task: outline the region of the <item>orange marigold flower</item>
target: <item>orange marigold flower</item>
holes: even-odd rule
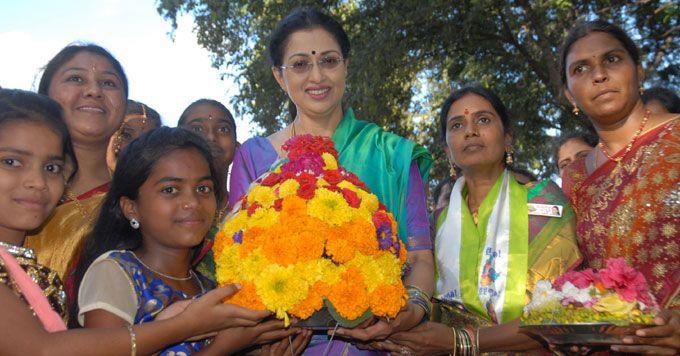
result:
[[[333,288],[329,294],[328,298],[340,315],[344,318],[351,320],[356,319],[365,313],[369,306],[369,297],[360,272],[357,268],[350,267],[342,274],[341,279]]]
[[[328,293],[330,286],[323,282],[316,282],[309,291],[307,298],[296,305],[290,310],[291,314],[301,319],[307,319],[315,312],[319,310],[323,307],[323,299]]]
[[[240,282],[242,288],[237,293],[230,298],[224,300],[224,303],[228,303],[237,305],[245,307],[250,309],[257,310],[266,310],[259,297],[256,292],[256,288],[254,284],[250,282],[244,282]],[[229,283],[224,284],[219,286],[221,287]]]
[[[233,244],[233,240],[231,237],[227,237],[225,233],[221,231],[220,231],[215,235],[214,242],[212,249],[215,257],[221,255],[225,247],[230,246]]]
[[[405,304],[407,296],[405,289],[402,283],[395,283],[397,284],[386,285],[382,285],[376,288],[369,296],[371,312],[378,316],[385,316],[390,318],[394,318]]]

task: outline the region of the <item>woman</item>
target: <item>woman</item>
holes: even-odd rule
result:
[[[561,177],[565,167],[578,158],[583,157],[597,145],[597,138],[591,134],[578,132],[576,133],[568,134],[562,137],[556,142],[553,155],[553,159],[558,169],[559,174]]]
[[[423,300],[429,299],[433,289],[433,265],[423,182],[427,177],[432,161],[430,154],[423,148],[405,139],[383,131],[376,125],[356,119],[351,108],[343,110],[342,103],[349,61],[350,44],[347,35],[338,22],[315,9],[303,8],[295,11],[280,22],[271,37],[269,49],[274,77],[293,103],[294,120],[288,126],[268,137],[255,137],[245,142],[236,154],[230,184],[230,202],[232,206],[246,191],[251,182],[267,171],[273,163],[283,157],[281,146],[288,139],[299,134],[312,134],[332,137],[343,166],[359,176],[397,218],[400,238],[407,242],[411,272],[403,279],[409,290]],[[387,336],[395,331],[406,330],[418,324],[426,314],[425,308],[409,302],[404,310],[392,321],[381,320],[367,327],[350,330],[338,329],[337,335],[366,341]],[[345,342],[335,342],[331,345],[316,337],[307,352],[336,354],[349,351],[361,352]]]
[[[231,296],[239,289],[232,285],[211,292],[187,305],[186,310],[164,320],[141,325],[116,328],[68,331],[63,320],[65,308],[64,295],[59,278],[54,272],[36,262],[33,250],[22,246],[27,230],[36,228],[48,217],[62,195],[65,183],[73,173],[63,174],[66,160],[75,161],[72,144],[58,104],[45,96],[18,90],[0,90],[0,197],[0,329],[4,330],[0,342],[0,355],[38,355],[42,354],[61,355],[118,355],[130,353],[150,354],[164,347],[207,332],[224,329],[220,334],[242,334],[241,329],[258,329],[255,324],[269,314],[249,310],[231,305],[222,304],[222,300]],[[222,335],[217,342],[224,344]]]
[[[127,100],[126,113],[123,122],[119,128],[109,141],[106,158],[109,171],[113,174],[116,166],[116,162],[121,153],[132,141],[140,136],[144,133],[161,126],[162,124],[161,118],[157,111],[140,102],[132,100]]]
[[[678,114],[652,114],[640,98],[640,89],[644,74],[637,46],[623,30],[603,20],[577,24],[568,34],[562,47],[560,68],[566,97],[570,100],[576,112],[581,112],[589,118],[598,133],[600,143],[586,157],[575,161],[564,171],[563,184],[577,214],[577,235],[589,267],[602,268],[608,258],[625,257],[628,263],[645,275],[652,293],[662,307],[666,308],[655,321],[659,327],[640,330],[623,341],[634,346],[612,346],[617,351],[640,353],[672,353],[680,350],[680,302],[680,265],[677,261],[680,238],[680,164],[680,122]]]
[[[435,295],[439,302],[441,313],[437,318],[440,322],[428,322],[408,332],[398,333],[379,345],[392,351],[419,354],[522,351],[540,348],[540,344],[524,334],[518,332],[519,320],[523,308],[537,281],[555,277],[576,266],[581,260],[575,238],[573,212],[559,188],[549,180],[522,184],[510,170],[512,137],[509,118],[504,105],[492,91],[478,87],[467,87],[451,94],[444,104],[440,116],[442,133],[446,143],[445,150],[451,161],[462,170],[462,176],[453,187],[448,207],[438,214],[435,247],[437,274]]]
[[[80,245],[96,216],[98,207],[109,186],[110,174],[106,162],[106,152],[110,138],[120,126],[124,116],[128,91],[128,82],[121,65],[107,50],[95,45],[82,45],[74,44],[64,48],[47,64],[39,85],[39,93],[49,96],[60,104],[64,112],[64,117],[73,141],[76,158],[80,167],[67,187],[63,199],[50,218],[26,240],[26,245],[36,251],[39,262],[56,271],[63,280],[70,265],[80,249]]]

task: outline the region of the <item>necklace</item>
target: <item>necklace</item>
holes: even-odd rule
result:
[[[611,156],[606,149],[604,144],[601,140],[598,144],[600,151],[604,154],[606,158],[615,162],[618,163],[631,151],[634,144],[639,137],[643,130],[648,120],[651,112],[647,109],[640,125],[638,129],[635,133],[631,140],[626,147],[624,153],[616,157]]]
[[[166,278],[171,280],[180,281],[186,281],[191,279],[195,275],[193,271],[193,270],[190,269],[187,276],[185,277],[176,277],[165,274],[153,269],[147,265],[132,251],[130,251],[135,258],[147,269],[152,272],[158,275]]]
[[[1,241],[0,242],[0,246],[2,246],[11,254],[15,256],[22,257],[28,259],[34,260],[36,258],[33,249],[15,245]]]

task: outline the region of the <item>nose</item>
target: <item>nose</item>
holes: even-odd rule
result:
[[[198,206],[198,201],[195,190],[187,190],[189,191],[185,191],[184,198],[183,197],[181,208],[184,210],[189,210],[194,209]]]
[[[87,84],[85,85],[84,94],[86,97],[90,97],[101,98],[102,96],[102,89],[98,81],[94,80],[89,80]]]
[[[215,142],[216,140],[216,136],[215,131],[213,128],[209,128],[203,132],[205,132],[205,139],[210,142]]]
[[[320,82],[323,76],[319,63],[313,62],[312,68],[310,70],[309,79],[314,82]]]
[[[597,65],[592,72],[593,82],[598,84],[606,82],[608,79],[608,77],[606,69],[603,65]]]
[[[23,182],[23,186],[28,189],[43,190],[47,190],[47,181],[46,176],[44,171],[39,169],[33,169],[27,173]]]
[[[476,136],[478,136],[478,134],[477,125],[471,122],[472,123],[466,124],[464,126],[465,138]]]

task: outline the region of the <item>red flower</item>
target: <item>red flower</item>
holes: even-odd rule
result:
[[[587,288],[591,283],[594,284],[597,279],[595,272],[591,269],[587,269],[582,271],[569,271],[560,276],[556,278],[553,284],[557,290],[561,291],[563,285],[567,282],[571,282],[575,286],[580,289]]]
[[[316,186],[315,184],[304,184],[306,185],[301,185],[299,189],[297,191],[297,195],[302,198],[306,200],[309,200],[313,198],[315,194]]]
[[[288,152],[288,158],[290,161],[294,161],[298,159],[300,155],[311,153],[315,153],[320,156],[324,152],[331,154],[337,159],[338,154],[335,149],[333,141],[329,137],[315,136],[308,134],[296,136],[286,141],[282,147],[284,151]]]
[[[361,204],[361,200],[357,194],[353,191],[346,188],[344,188],[343,190],[342,188],[342,193],[345,200],[346,200],[350,207],[354,208],[358,208]]]
[[[346,171],[346,175],[345,176],[346,180],[347,180],[356,186],[360,187],[364,190],[369,191],[368,187],[353,173],[348,171]]]
[[[282,207],[282,203],[283,199],[280,198],[275,200],[273,206],[276,212],[277,211],[281,211]]]
[[[332,185],[336,185],[342,181],[344,180],[344,178],[340,172],[339,170],[325,170],[324,173],[323,177],[326,181]]]
[[[261,204],[257,203],[259,202],[255,202],[249,206],[247,210],[248,216],[252,216],[256,211],[257,209],[261,207]]]
[[[614,258],[607,260],[607,267],[599,271],[598,275],[605,288],[614,289],[621,298],[628,302],[640,300],[649,305],[653,304],[649,297],[649,289],[645,277],[639,272],[627,264],[624,258]]]
[[[281,181],[281,175],[277,173],[271,173],[268,175],[262,180],[261,185],[269,187],[273,186]]]
[[[305,172],[301,172],[300,174],[293,177],[301,186],[312,185],[316,186],[316,179],[315,175]]]

